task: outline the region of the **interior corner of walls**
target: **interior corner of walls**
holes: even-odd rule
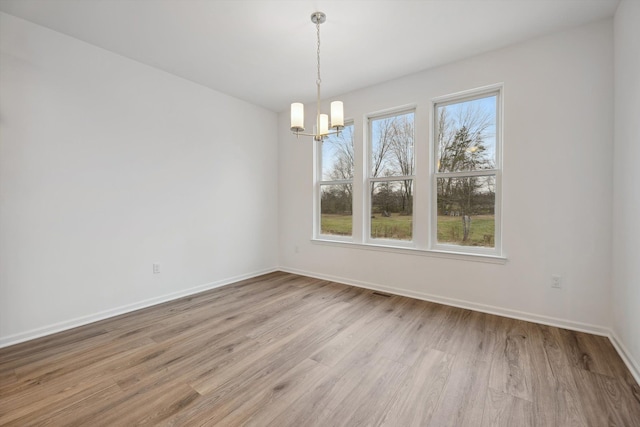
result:
[[[615,331],[615,329],[611,329],[609,333],[609,338],[618,353],[623,361],[630,371],[636,382],[640,385],[640,362],[633,357],[633,355],[625,345]]]

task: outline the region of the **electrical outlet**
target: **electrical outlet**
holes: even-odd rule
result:
[[[160,273],[160,264],[158,263],[153,263],[153,273],[156,274]]]
[[[551,276],[551,286],[552,288],[561,289],[562,287],[562,276],[554,274],[554,275]]]

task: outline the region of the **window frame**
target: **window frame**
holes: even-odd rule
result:
[[[314,212],[315,216],[314,221],[314,235],[317,240],[326,240],[344,242],[353,242],[353,238],[355,225],[354,214],[354,184],[356,172],[354,166],[354,176],[349,180],[323,180],[323,161],[322,145],[325,141],[314,141],[315,165],[314,182],[315,180],[314,191]],[[322,186],[327,185],[343,185],[345,184],[351,184],[352,192],[352,210],[352,231],[351,236],[334,234],[322,234],[322,219]],[[351,134],[355,134],[355,122],[352,118],[345,121],[345,129],[350,126],[354,127]],[[355,154],[356,144],[354,135],[353,148]]]
[[[452,259],[466,261],[499,264],[504,264],[508,261],[504,252],[502,223],[504,135],[504,83],[498,83],[436,97],[428,98],[423,101],[370,112],[362,111],[344,122],[353,126],[354,173],[352,180],[322,181],[322,145],[316,141],[313,145],[313,182],[313,221],[311,242],[315,244],[409,255]],[[472,171],[475,176],[495,176],[495,220],[493,248],[437,243],[437,178],[442,176],[437,173],[436,167],[439,156],[437,144],[436,107],[448,103],[452,104],[486,97],[496,94],[496,148],[495,168]],[[372,156],[372,120],[413,112],[414,126],[414,164],[413,175],[371,178]],[[403,240],[371,238],[371,183],[381,181],[401,181],[406,178],[413,180],[412,241]],[[352,235],[348,236],[321,234],[321,185],[342,184],[352,184]],[[470,176],[469,171],[464,171],[461,176]]]
[[[431,131],[429,153],[430,151],[430,203],[429,248],[434,251],[458,254],[483,255],[502,257],[502,182],[503,168],[502,164],[503,152],[503,108],[504,88],[501,83],[446,95],[432,99],[430,118]],[[468,171],[452,172],[437,172],[437,163],[439,159],[438,134],[439,133],[437,111],[438,107],[486,98],[491,96],[496,96],[495,151],[495,168]],[[437,178],[462,178],[475,176],[479,177],[490,176],[495,176],[494,248],[484,247],[467,246],[443,243],[438,243],[437,238],[438,217],[437,206]]]
[[[404,248],[417,248],[415,239],[416,229],[415,213],[416,205],[416,175],[418,177],[416,153],[416,126],[417,108],[414,104],[409,106],[403,106],[372,113],[366,115],[365,120],[366,131],[363,139],[367,141],[362,145],[365,147],[364,154],[365,158],[363,172],[363,201],[364,207],[363,236],[363,243],[371,245]],[[401,175],[385,177],[372,177],[372,152],[373,154],[372,125],[373,121],[401,115],[413,113],[414,130],[413,141],[414,158],[413,171],[413,175]],[[412,204],[412,240],[407,240],[380,238],[372,238],[371,233],[372,201],[371,190],[373,184],[380,182],[407,181],[405,180],[411,180],[413,189]]]

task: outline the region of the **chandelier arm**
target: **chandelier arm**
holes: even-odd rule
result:
[[[342,130],[341,128],[335,128],[335,130],[328,131],[328,133],[321,135],[310,133],[306,133],[302,131],[297,131],[293,130],[292,133],[298,137],[299,136],[311,136],[319,140],[319,137],[323,139],[331,135],[337,135],[339,136],[341,134]]]

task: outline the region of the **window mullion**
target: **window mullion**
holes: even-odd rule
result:
[[[482,170],[467,171],[453,172],[436,172],[435,175],[438,178],[445,178],[452,177],[450,178],[464,177],[481,176],[485,176],[496,175],[497,171],[496,169],[484,169]]]
[[[351,180],[339,180],[323,181],[319,181],[319,184],[322,185],[333,185],[352,184],[353,182],[353,180],[349,179]]]
[[[406,176],[396,176],[384,177],[370,178],[371,183],[372,182],[388,182],[397,181],[412,180],[416,179],[414,175],[410,175]]]

